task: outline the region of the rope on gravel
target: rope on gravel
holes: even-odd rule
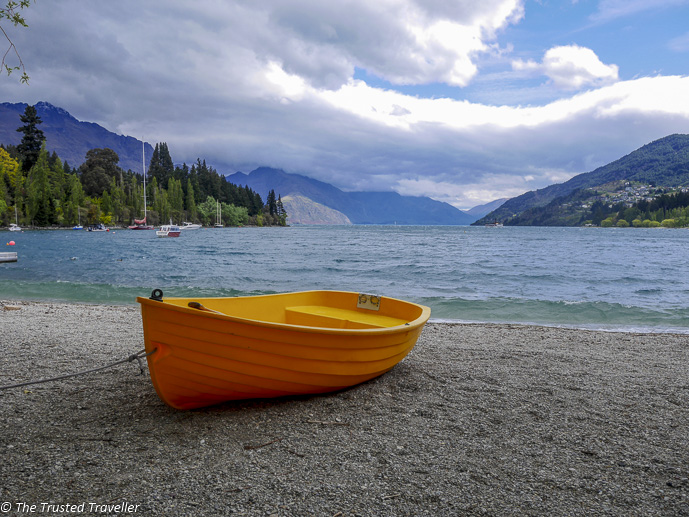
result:
[[[11,385],[0,386],[0,390],[21,387],[35,384],[51,382],[87,374],[113,367],[126,362],[138,361],[141,376],[145,373],[141,359],[147,357],[155,352],[158,349],[153,349],[150,353],[145,353],[145,348],[135,354],[130,355],[126,358],[103,366],[75,373],[39,380],[20,383]]]

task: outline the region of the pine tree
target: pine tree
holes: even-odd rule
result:
[[[85,195],[83,191],[82,185],[78,177],[74,174],[70,174],[67,179],[68,186],[67,187],[68,192],[69,192],[64,213],[64,223],[72,225],[80,222],[79,207],[83,205],[85,199]]]
[[[187,178],[187,190],[185,202],[185,207],[190,221],[195,222],[197,217],[197,209],[195,201],[194,190],[191,178]]]
[[[280,195],[278,195],[278,199],[276,204],[277,206],[277,216],[279,220],[279,224],[282,226],[286,226],[287,223],[287,219],[288,215],[285,209]]]
[[[24,133],[21,143],[17,148],[22,157],[22,170],[27,173],[33,166],[37,162],[45,136],[42,130],[36,127],[43,122],[38,116],[34,106],[27,106],[23,115],[20,116],[20,121],[25,124],[15,131]]]
[[[168,194],[168,203],[170,208],[171,216],[178,220],[182,218],[182,214],[184,207],[184,198],[182,186],[180,181],[174,178],[170,178],[168,181],[167,196]]]
[[[156,144],[150,163],[148,172],[150,177],[155,177],[158,181],[159,185],[167,185],[169,179],[173,177],[174,173],[174,165],[168,149],[167,143],[162,143]]]
[[[48,155],[46,151],[42,150],[37,161],[29,172],[28,183],[28,201],[29,215],[34,224],[41,226],[47,226],[55,222],[55,218],[54,209],[52,201],[53,197],[49,178],[50,172],[48,161]]]
[[[268,211],[269,215],[273,216],[277,214],[277,203],[275,191],[271,189],[268,194],[266,204],[268,208]]]

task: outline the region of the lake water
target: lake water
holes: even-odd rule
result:
[[[232,228],[186,231],[177,239],[158,239],[153,231],[118,230],[107,232],[57,230],[49,231],[2,232],[3,251],[17,251],[19,262],[0,264],[0,299],[51,300],[134,305],[136,296],[148,296],[153,288],[161,288],[167,296],[230,296],[318,289],[331,289],[373,293],[418,302],[432,307],[432,320],[529,323],[599,329],[689,333],[689,234],[688,230],[506,227],[502,228],[421,226],[298,226],[286,228]],[[16,246],[4,245],[12,239]]]

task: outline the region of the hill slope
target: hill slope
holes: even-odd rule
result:
[[[662,187],[674,187],[689,185],[689,135],[674,134],[652,142],[613,162],[587,173],[577,175],[565,183],[552,185],[508,200],[500,207],[474,223],[478,225],[495,220],[510,224],[509,220],[528,210],[538,219],[539,208],[552,210],[552,203],[563,205],[579,200],[581,196],[578,190],[593,188],[621,181],[634,181]]]
[[[351,222],[347,216],[340,212],[315,202],[310,199],[298,194],[290,194],[282,198],[283,205],[288,215],[288,221],[289,225],[300,224],[344,225],[350,225]]]
[[[282,196],[299,195],[346,215],[353,224],[399,224],[422,225],[469,225],[475,218],[448,204],[423,197],[402,196],[393,192],[344,192],[329,184],[297,174],[289,174],[279,169],[261,167],[248,174],[239,172],[226,177],[228,181],[235,184],[248,186],[265,198],[269,190],[273,189]]]
[[[35,106],[38,115],[43,122],[37,127],[44,132],[46,139],[46,148],[50,153],[56,152],[63,162],[67,162],[73,168],[77,167],[85,161],[86,152],[94,148],[109,148],[115,151],[120,159],[118,165],[123,169],[142,173],[142,142],[134,137],[118,135],[97,124],[79,121],[66,111],[45,102],[39,102]],[[0,143],[7,145],[18,145],[23,135],[15,130],[24,124],[19,119],[28,105],[24,103],[0,103]],[[145,156],[148,163],[153,152],[152,145],[146,144]]]
[[[475,206],[468,210],[466,210],[466,213],[476,218],[481,218],[485,216],[491,212],[497,209],[505,203],[509,198],[501,198],[485,204]]]

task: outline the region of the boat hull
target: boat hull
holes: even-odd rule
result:
[[[233,400],[325,393],[340,390],[366,381],[387,372],[403,359],[413,348],[431,311],[426,307],[390,298],[381,298],[379,311],[357,307],[358,293],[334,291],[308,291],[308,292],[236,298],[209,298],[192,300],[223,314],[189,308],[187,298],[171,298],[160,301],[140,297],[146,352],[153,385],[160,398],[176,409],[191,409]]]
[[[169,226],[165,225],[167,226],[162,226],[160,230],[156,232],[157,237],[164,237],[162,238],[171,237],[179,237],[181,233],[179,226]]]

